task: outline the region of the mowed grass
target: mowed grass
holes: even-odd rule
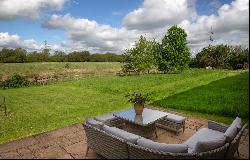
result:
[[[187,92],[201,86],[208,86],[214,82],[219,81],[225,78],[230,78],[241,76],[248,78],[248,73],[244,71],[211,70],[197,69],[189,69],[180,74],[149,74],[137,76],[110,76],[98,75],[94,77],[86,77],[80,80],[75,80],[60,82],[43,86],[34,86],[27,88],[0,90],[0,95],[6,96],[8,111],[8,115],[6,118],[0,108],[0,143],[4,143],[16,139],[66,126],[84,121],[87,116],[95,116],[131,107],[124,95],[128,92],[136,91],[150,94],[152,99],[148,104],[153,104],[156,102],[165,100],[169,97]],[[230,100],[229,96],[223,100],[226,104],[234,106],[240,106],[244,108],[248,107],[248,91],[245,86],[245,79],[243,84],[234,84],[242,88],[242,92],[230,92],[234,98],[238,97],[241,101]],[[208,118],[220,120],[226,123],[230,123],[233,117],[225,117],[224,113],[209,114],[204,114]],[[203,103],[208,105],[207,110],[214,107],[213,105],[224,107],[216,104],[216,102],[213,103],[205,102],[213,99],[206,98],[207,94],[203,94]],[[221,96],[219,90],[213,90],[217,96]],[[221,98],[215,98],[214,100],[221,104]],[[194,97],[195,93],[190,92],[190,97]],[[233,84],[240,81],[232,81]],[[167,101],[165,106],[170,105]],[[235,115],[238,113],[236,109]],[[199,115],[203,115],[201,112]],[[222,93],[227,94],[227,92]]]
[[[248,81],[249,79],[249,75],[247,71],[246,73],[242,73],[231,77],[227,77],[219,80],[214,81],[206,85],[199,86],[184,92],[179,93],[154,102],[153,101],[153,105],[157,105],[166,108],[172,108],[182,110],[191,111],[210,114],[215,114],[224,116],[228,116],[232,117],[237,116],[244,118],[248,118],[249,112],[249,107],[248,109],[249,101],[249,85]]]

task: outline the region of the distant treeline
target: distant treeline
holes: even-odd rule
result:
[[[12,49],[3,48],[0,52],[0,62],[3,63],[15,63],[36,62],[121,62],[123,61],[123,57],[122,55],[118,55],[114,53],[96,54],[92,54],[88,51],[75,51],[68,54],[64,52],[60,51],[55,51],[55,53],[51,55],[48,49],[44,49],[43,51],[39,52],[36,51],[32,52],[28,52],[24,49],[20,48]]]

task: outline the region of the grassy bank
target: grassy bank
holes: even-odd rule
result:
[[[66,126],[72,124],[82,122],[86,116],[94,116],[131,107],[131,104],[127,103],[124,96],[127,92],[138,91],[151,94],[152,99],[148,104],[161,104],[162,107],[168,107],[179,108],[175,106],[182,106],[181,110],[193,113],[194,110],[188,111],[193,105],[197,108],[201,107],[203,109],[195,111],[210,113],[212,114],[204,114],[208,118],[218,120],[225,123],[230,123],[233,116],[238,115],[240,108],[248,113],[248,85],[245,81],[249,79],[248,74],[244,71],[211,70],[197,69],[191,69],[179,74],[153,74],[137,76],[107,76],[101,75],[93,77],[86,77],[80,80],[73,80],[61,82],[43,86],[34,86],[27,88],[0,90],[0,95],[5,95],[8,109],[8,115],[6,118],[0,109],[0,143],[2,143],[30,135],[39,133]],[[222,112],[208,112],[205,110],[213,110],[219,107],[223,111],[225,107],[229,107],[234,114],[226,115]],[[226,87],[225,80],[232,87]],[[184,96],[178,100],[178,96]],[[198,104],[206,104],[204,107]],[[199,98],[193,97],[197,94]],[[187,105],[187,109],[182,107]]]

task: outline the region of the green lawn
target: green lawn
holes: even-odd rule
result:
[[[6,118],[0,108],[0,143],[4,143],[15,139],[67,126],[76,123],[80,123],[88,116],[94,116],[131,107],[131,104],[127,103],[124,95],[130,91],[140,91],[151,94],[152,100],[148,104],[160,104],[164,107],[170,107],[177,108],[181,112],[185,112],[189,114],[193,114],[210,119],[217,120],[226,123],[230,123],[233,116],[232,114],[226,115],[222,112],[224,107],[229,107],[235,115],[239,112],[239,107],[248,113],[248,72],[244,71],[210,70],[200,69],[191,69],[179,74],[153,74],[137,76],[107,76],[101,75],[93,77],[86,77],[80,80],[75,80],[52,83],[44,86],[34,86],[27,88],[0,90],[0,94],[6,97],[9,115]],[[193,111],[188,111],[193,105],[197,108],[201,107],[201,111],[206,113],[199,113],[199,110]],[[209,112],[206,110],[214,110],[214,108],[222,108],[216,112]],[[226,87],[225,81],[230,87]],[[186,98],[178,99],[178,96]],[[204,104],[204,107],[202,107],[198,104]],[[234,106],[238,106],[236,109]]]

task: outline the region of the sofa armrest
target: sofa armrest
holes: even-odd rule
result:
[[[209,119],[208,124],[208,128],[214,130],[225,133],[225,132],[229,126],[222,124],[214,121],[210,121]]]

